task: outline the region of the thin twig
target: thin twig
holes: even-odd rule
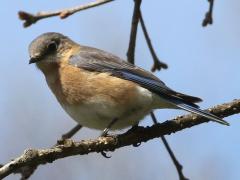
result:
[[[135,47],[136,42],[137,30],[139,19],[144,33],[144,35],[146,40],[154,62],[152,69],[152,71],[159,70],[162,68],[166,69],[167,67],[167,65],[159,60],[154,50],[145,25],[144,21],[142,17],[141,10],[140,11],[141,0],[137,1],[138,0],[135,0],[135,5],[132,18],[132,25],[130,37],[128,52],[127,51],[128,62],[134,64]],[[163,136],[162,138],[163,142],[170,155],[173,160],[173,161],[176,166],[178,171],[179,171],[177,165],[181,165],[178,163],[179,164],[175,164],[177,160],[176,159],[170,147],[167,143],[166,138],[165,140]],[[181,170],[179,177],[184,177],[184,176]],[[175,159],[172,158],[174,157]],[[183,180],[185,179],[180,179]]]
[[[169,144],[164,136],[161,136],[161,139],[169,154],[177,170],[179,178],[179,180],[189,180],[184,176],[183,171],[183,167],[179,162],[173,152]],[[154,113],[152,111],[150,114],[152,119],[155,125],[156,124],[158,123]]]
[[[92,2],[82,5],[66,9],[54,11],[52,12],[39,12],[35,15],[24,11],[19,11],[18,14],[20,19],[24,21],[24,23],[23,25],[25,28],[30,26],[40,20],[43,19],[51,17],[58,16],[62,19],[66,18],[71,15],[77,12],[91,8],[104,4],[110,2],[114,1],[112,0],[97,0],[93,2]]]
[[[154,63],[151,69],[152,73],[153,72],[157,70],[161,70],[161,68],[166,69],[168,68],[167,64],[160,61],[155,52],[153,47],[149,36],[144,22],[141,11],[140,12],[140,22],[145,38],[149,49],[151,54],[154,61]]]
[[[212,16],[213,12],[214,0],[208,0],[209,4],[209,9],[207,13],[206,12],[205,17],[202,23],[202,26],[205,27],[208,25],[209,25],[213,24],[213,20]]]
[[[153,126],[144,128],[140,127],[133,131],[129,131],[121,135],[103,137],[93,140],[83,140],[79,142],[75,142],[71,140],[67,140],[62,144],[49,149],[29,149],[24,152],[21,156],[11,161],[0,168],[0,179],[5,177],[12,173],[17,171],[19,168],[30,165],[31,166],[37,166],[35,165],[50,163],[58,159],[76,155],[82,155],[95,152],[109,151],[113,151],[119,148],[147,141],[154,138],[161,137],[164,135],[169,135],[178,131],[209,121],[209,120],[197,115],[191,114],[186,115],[178,117],[172,120],[159,124],[154,124]],[[240,113],[240,99],[231,102],[219,105],[208,110],[217,116],[222,117],[226,117],[235,114]]]
[[[133,64],[134,64],[135,58],[135,48],[137,32],[138,25],[140,14],[140,12],[141,0],[134,0],[135,3],[133,12],[132,21],[130,37],[128,50],[127,52],[127,56],[128,62],[132,63]]]

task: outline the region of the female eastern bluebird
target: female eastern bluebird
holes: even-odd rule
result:
[[[36,65],[44,74],[48,85],[65,111],[76,121],[83,126],[98,129],[104,129],[111,123],[113,119],[119,119],[111,126],[111,130],[120,129],[137,124],[142,119],[154,109],[168,108],[175,109],[182,109],[199,115],[211,120],[225,125],[229,125],[227,122],[212,114],[206,111],[199,109],[195,103],[200,102],[200,98],[187,95],[177,92],[169,88],[159,79],[151,73],[146,71],[123,60],[116,56],[104,51],[94,48],[83,46],[76,43],[64,35],[57,33],[46,33],[41,35],[31,42],[29,47],[30,63],[36,63]]]

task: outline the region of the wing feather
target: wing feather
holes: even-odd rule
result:
[[[69,63],[73,65],[90,71],[101,72],[108,72],[113,76],[134,82],[147,89],[150,91],[155,93],[165,100],[179,108],[183,109],[190,112],[197,114],[209,119],[225,125],[229,125],[227,122],[208,112],[202,110],[198,108],[198,106],[194,103],[202,101],[197,97],[186,95],[175,91],[166,86],[162,81],[152,74],[121,59],[111,54],[101,50],[85,46],[81,46],[81,50],[79,54],[74,55],[70,58]]]
[[[134,82],[147,89],[157,94],[166,98],[175,98],[184,102],[192,106],[199,107],[193,103],[202,101],[200,98],[179,93],[167,87],[162,81],[152,74],[123,60],[118,57],[104,51],[97,49],[83,46],[80,53],[75,55],[70,58],[69,63],[73,65],[90,71],[103,72],[109,72],[113,76],[117,77]]]

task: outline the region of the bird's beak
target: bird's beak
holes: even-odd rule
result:
[[[39,57],[31,57],[29,61],[29,64],[35,63],[41,60]]]

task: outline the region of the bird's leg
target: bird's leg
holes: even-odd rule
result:
[[[100,137],[104,137],[107,136],[108,132],[111,128],[118,120],[118,118],[114,118],[103,131],[100,136]]]
[[[63,140],[68,139],[74,136],[82,127],[82,125],[78,124],[71,129],[71,130],[66,133],[62,135],[62,138]]]
[[[108,134],[108,132],[111,128],[118,120],[118,118],[114,118],[103,131],[100,136],[101,137],[106,137]],[[107,158],[111,158],[111,156],[109,156],[105,153],[107,152],[102,151],[101,153],[103,157]]]
[[[69,139],[75,135],[82,127],[82,125],[78,124],[75,126],[69,131],[67,133],[63,134],[61,139],[57,141],[57,144],[62,144],[64,140]]]

